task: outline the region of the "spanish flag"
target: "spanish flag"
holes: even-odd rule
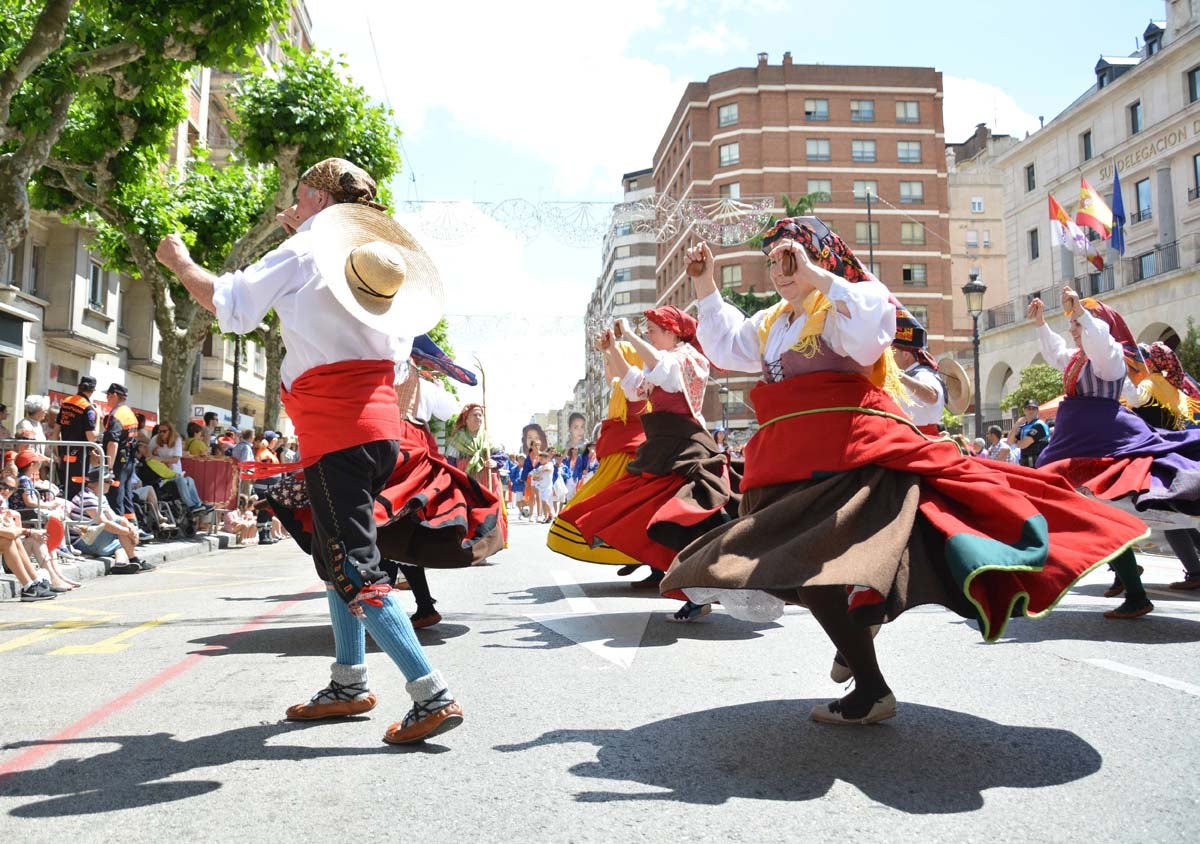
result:
[[[1110,238],[1113,222],[1113,216],[1111,211],[1100,196],[1090,185],[1086,180],[1081,178],[1081,185],[1080,196],[1075,221],[1077,225],[1089,227],[1104,239]]]
[[[1048,195],[1051,241],[1053,245],[1064,246],[1074,253],[1088,260],[1098,271],[1104,268],[1104,261],[1098,250],[1078,225],[1074,222],[1053,196]]]

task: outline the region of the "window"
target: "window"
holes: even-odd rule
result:
[[[725,127],[737,124],[739,121],[738,103],[730,103],[732,104],[723,105],[718,108],[718,127]]]
[[[632,231],[632,225],[629,223],[622,223],[615,228],[614,232],[614,236],[618,237],[631,235]]]
[[[868,271],[877,278],[881,279],[882,277],[880,262],[863,262]]]
[[[258,377],[265,377],[266,363],[266,355],[264,347],[256,343],[255,345],[254,366],[254,374]]]
[[[740,199],[740,183],[734,182],[719,186],[720,198],[735,199]]]
[[[851,120],[854,122],[873,122],[875,119],[874,100],[851,100]]]
[[[631,303],[632,299],[632,293],[629,291],[622,291],[614,294],[613,299],[613,306],[622,305],[627,305]]]
[[[853,188],[855,201],[866,201],[868,193],[874,198],[878,196],[878,182],[874,180],[855,180]]]
[[[923,245],[925,242],[925,232],[924,228],[920,223],[912,222],[903,222],[901,225],[901,242],[910,245]]]
[[[1194,200],[1200,197],[1200,154],[1193,155],[1193,175],[1194,187],[1189,192],[1189,200]]]
[[[1129,127],[1131,135],[1139,133],[1143,128],[1143,116],[1142,105],[1140,100],[1128,106],[1129,120]]]
[[[1191,103],[1200,100],[1200,65],[1186,72],[1188,102]]]
[[[919,122],[919,103],[916,101],[896,101],[896,121],[900,123],[915,123]]]
[[[815,194],[825,201],[832,201],[832,181],[825,179],[810,179],[807,183],[807,193],[811,195]],[[1197,167],[1200,167],[1200,156],[1197,156]]]
[[[923,182],[917,181],[902,181],[899,183],[900,193],[900,200],[902,204],[914,204],[924,202],[923,191]]]
[[[719,145],[719,158],[720,166],[728,166],[736,164],[740,161],[739,144],[735,143]]]
[[[805,99],[805,112],[806,120],[813,121],[828,121],[829,117],[829,107],[827,99]]]
[[[1137,257],[1137,279],[1139,280],[1151,277],[1156,274],[1156,261],[1154,252],[1149,252]]]
[[[621,246],[617,246],[614,251],[614,259],[620,259],[629,258],[631,255],[631,247],[628,245],[623,245]]]
[[[727,390],[719,393],[722,403],[727,405],[734,404],[744,404],[744,391],[740,390]]]
[[[972,249],[977,248],[979,244],[978,234],[978,230],[967,230],[966,235],[966,247]]]
[[[920,142],[914,141],[898,141],[897,148],[898,161],[901,163],[920,163],[922,159]]]
[[[40,295],[42,288],[41,284],[45,266],[46,246],[34,243],[31,248],[31,256],[29,272],[25,278],[24,291],[33,295]]]
[[[98,262],[92,261],[89,267],[89,287],[88,306],[96,310],[104,310],[106,303],[106,282],[102,266]]]
[[[876,161],[876,142],[873,140],[852,140],[852,160],[862,162],[872,162]]]
[[[875,222],[868,223],[862,222],[856,222],[855,227],[855,238],[857,243],[862,244],[879,244],[879,223]]]
[[[1031,163],[1025,167],[1024,173],[1025,177],[1025,192],[1032,192],[1036,187],[1036,176],[1035,165]]]
[[[1080,135],[1081,155],[1083,161],[1089,161],[1094,155],[1092,139],[1092,132],[1089,130],[1084,132]]]
[[[927,284],[927,265],[923,263],[902,264],[902,279],[904,286],[919,287],[925,287]]]
[[[639,181],[635,179],[629,181],[627,188],[628,191],[632,192],[638,190],[639,186]]]
[[[740,265],[729,265],[721,267],[721,283],[723,288],[727,289],[740,287],[742,280],[742,269]]]
[[[1149,178],[1138,181],[1135,185],[1136,209],[1133,218],[1133,222],[1139,222],[1151,219],[1152,215],[1151,187]]]
[[[807,160],[830,160],[830,141],[826,139],[810,139],[806,141],[806,156]]]
[[[686,126],[686,131],[685,129],[686,136],[686,140],[691,143],[692,137],[692,131],[690,121]]]
[[[1030,260],[1035,260],[1040,256],[1038,231],[1036,228],[1028,231],[1028,242],[1029,256]]]
[[[615,271],[613,278],[614,282],[618,283],[623,282],[627,282],[632,280],[632,269],[628,268],[623,268]]]
[[[985,248],[990,248],[991,242],[990,234],[990,230],[983,230],[982,245]]]
[[[722,225],[720,233],[720,242],[722,246],[734,246],[742,242],[743,238],[741,231],[737,225]]]
[[[928,307],[921,305],[907,305],[905,306],[915,319],[928,329]]]
[[[984,201],[983,197],[972,197],[970,203],[971,214],[972,213],[976,214],[984,212]]]
[[[50,379],[60,384],[67,385],[74,387],[78,384],[80,377],[79,371],[68,367],[52,364],[50,367]]]

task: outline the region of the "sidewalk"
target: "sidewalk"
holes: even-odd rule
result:
[[[138,547],[139,557],[154,565],[209,553],[218,550],[257,546],[238,546],[233,544],[234,535],[223,532],[211,535],[197,535],[190,539],[165,542],[155,542]],[[73,580],[83,580],[107,576],[110,568],[97,559],[86,557],[76,557],[70,563],[59,558],[59,566],[65,576]],[[18,598],[19,588],[16,579],[4,572],[0,577],[0,600]]]

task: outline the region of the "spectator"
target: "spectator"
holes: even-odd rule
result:
[[[724,427],[718,426],[713,433],[713,439],[717,446],[718,451],[724,453],[728,451],[729,449],[727,445],[727,432]]]
[[[235,535],[242,544],[253,544],[257,542],[258,536],[257,516],[251,505],[251,500],[249,496],[243,494],[238,496],[237,508],[226,512],[224,520],[226,532]]]
[[[106,454],[107,465],[111,467],[112,483],[107,492],[109,504],[115,512],[124,515],[133,513],[132,487],[130,483],[136,467],[134,463],[137,446],[136,433],[139,429],[136,416],[126,403],[128,392],[126,386],[113,382],[106,391],[106,398],[111,410],[105,421],[102,441]]]
[[[25,602],[48,600],[57,597],[58,592],[52,590],[49,585],[39,580],[36,568],[31,561],[21,540],[28,532],[21,525],[19,515],[8,508],[8,499],[19,489],[15,478],[5,477],[0,482],[0,555],[3,559],[5,568],[16,578],[20,587],[20,601]]]
[[[107,501],[108,489],[113,479],[112,474],[104,470],[102,475],[100,467],[95,467],[87,473],[87,486],[73,498],[70,504],[70,519],[75,522],[96,522],[75,541],[75,546],[86,555],[97,557],[111,557],[113,561],[110,574],[133,574],[154,570],[155,566],[139,559],[136,552],[139,533],[138,527],[115,512]]]
[[[997,425],[991,425],[985,435],[986,443],[985,454],[987,458],[1007,462],[1019,462],[1013,459],[1013,452],[1018,451],[1014,446],[1010,446],[1004,436],[1003,429]]]
[[[67,442],[94,442],[97,438],[97,411],[91,401],[96,385],[96,379],[91,376],[82,376],[76,393],[62,401],[56,420],[59,431],[59,440]],[[60,472],[64,497],[69,500],[84,486],[86,473],[90,462],[95,462],[97,457],[91,447],[70,447],[61,456]]]
[[[239,463],[251,463],[255,461],[254,446],[254,435],[255,433],[253,429],[246,429],[241,432],[240,440],[233,446],[232,455],[233,459]]]
[[[25,417],[17,423],[14,433],[17,438],[27,438],[43,443],[47,440],[44,424],[50,405],[49,397],[45,395],[30,395],[25,398]],[[41,454],[45,454],[45,446],[39,446],[35,449]]]
[[[1024,418],[1016,420],[1007,437],[1007,441],[1010,446],[1017,446],[1020,450],[1020,464],[1035,469],[1037,459],[1048,443],[1050,435],[1049,427],[1038,417],[1039,404],[1032,400],[1027,400],[1023,406]]]
[[[151,456],[170,472],[163,472],[161,468],[151,463],[150,466],[163,481],[163,486],[172,488],[192,514],[210,511],[212,507],[206,507],[201,501],[194,481],[186,476],[182,464],[183,445],[182,440],[170,422],[160,423],[158,434],[151,440],[150,447]]]
[[[279,434],[272,430],[266,430],[258,445],[255,456],[256,462],[278,464],[279,460],[274,451],[279,439]]]
[[[238,443],[238,432],[233,429],[229,429],[217,439],[213,452],[214,456],[231,456],[233,449]]]
[[[211,445],[217,437],[218,413],[211,411],[204,413],[203,420],[204,440],[207,445]]]
[[[972,442],[972,456],[981,457],[981,458],[986,457],[986,440],[982,437],[976,437]]]
[[[200,457],[210,454],[211,440],[206,429],[201,425],[193,421],[187,424],[187,438],[184,448],[185,454],[190,457]]]
[[[7,404],[0,403],[0,439],[8,439],[12,438],[12,434],[6,424],[8,415]]]

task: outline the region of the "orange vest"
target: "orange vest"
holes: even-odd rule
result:
[[[85,439],[84,434],[87,430],[87,412],[92,406],[91,402],[84,396],[76,394],[63,399],[58,416],[58,423],[64,430],[63,439],[71,440],[78,439]]]

